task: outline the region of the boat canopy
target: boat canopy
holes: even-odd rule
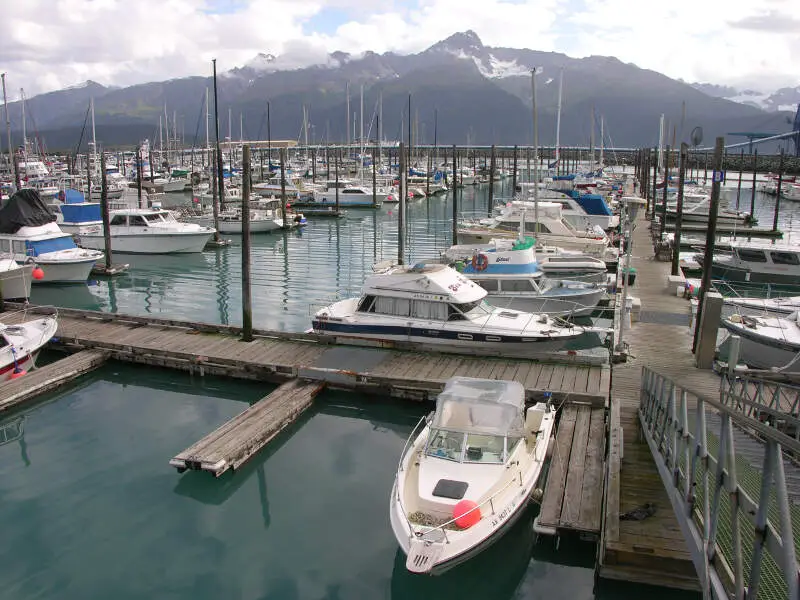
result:
[[[433,421],[434,428],[511,437],[521,436],[524,432],[523,414],[525,401],[525,392],[523,386],[515,381],[503,381],[461,377],[454,377],[447,382],[443,391],[437,398],[437,405]]]
[[[69,235],[62,235],[64,236],[50,238],[39,240],[25,240],[26,254],[35,257],[53,252],[64,250],[68,250],[76,248],[73,238]]]
[[[40,226],[56,221],[56,216],[41,198],[37,190],[26,188],[16,192],[0,207],[0,233],[12,234],[17,232],[23,226],[33,227]]]

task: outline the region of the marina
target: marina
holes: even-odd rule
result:
[[[245,179],[239,207],[196,217],[234,240],[177,256],[148,240],[183,228],[209,241],[215,230],[178,223],[197,207],[195,194],[169,193],[156,208],[116,209],[75,236],[91,235],[98,251],[127,235],[140,237],[139,247],[121,245],[129,271],[68,287],[40,284],[30,289],[30,303],[5,303],[2,324],[11,332],[25,323],[52,319],[48,351],[60,351],[58,360],[24,371],[13,361],[13,377],[0,392],[0,409],[12,411],[0,445],[19,444],[26,432],[18,415],[43,413],[113,372],[148,373],[155,381],[172,380],[167,389],[212,385],[216,393],[236,401],[211,419],[190,417],[195,426],[180,436],[162,432],[169,442],[147,461],[152,473],[169,468],[176,496],[193,497],[199,488],[212,506],[224,507],[254,478],[263,523],[272,522],[265,465],[308,431],[323,416],[337,425],[310,444],[317,444],[389,407],[399,415],[382,421],[372,442],[386,445],[383,461],[359,457],[365,480],[350,492],[369,496],[382,558],[398,597],[422,584],[412,578],[435,575],[431,585],[461,592],[466,569],[497,558],[516,540],[527,547],[513,576],[520,586],[541,563],[571,564],[580,586],[599,597],[624,584],[625,594],[647,589],[667,597],[731,589],[746,577],[735,546],[758,545],[752,535],[737,539],[740,518],[753,520],[768,500],[752,495],[753,481],[743,482],[742,505],[712,502],[707,512],[686,518],[687,494],[674,492],[691,479],[690,443],[708,455],[700,476],[713,488],[710,469],[734,458],[718,456],[720,446],[687,432],[700,421],[752,465],[762,461],[778,492],[795,499],[794,468],[764,443],[770,439],[794,452],[795,406],[786,394],[762,409],[775,419],[764,425],[758,412],[744,411],[729,399],[735,392],[753,397],[760,384],[725,388],[719,374],[728,352],[755,367],[769,368],[777,358],[758,365],[743,345],[730,351],[718,343],[723,303],[712,289],[693,353],[689,279],[673,273],[657,224],[655,200],[630,195],[647,164],[637,158],[635,167],[592,177],[593,186],[617,186],[605,195],[576,193],[588,207],[599,207],[598,222],[609,223],[613,205],[621,228],[575,230],[581,215],[564,220],[553,189],[541,200],[509,201],[518,176],[429,194],[414,180],[414,200],[359,208],[349,202],[341,218],[313,220],[314,214],[286,213],[279,199],[249,201],[249,182]],[[787,554],[795,538],[791,523],[766,516],[766,527],[784,530],[768,545],[766,566],[756,573],[770,598],[791,589],[797,563]],[[289,485],[298,510],[315,511],[314,501],[296,487],[313,485],[320,472],[310,468]],[[363,441],[346,437],[332,451],[352,464],[350,445],[361,451]],[[790,235],[786,247],[760,242],[772,256],[789,255]],[[335,494],[334,512],[349,511],[353,502]],[[338,485],[333,468],[318,495]],[[257,226],[268,204],[272,227]],[[400,199],[412,191],[400,176]],[[779,222],[791,232],[792,211]],[[293,458],[304,465],[310,460],[302,451]],[[577,213],[584,204],[575,200],[568,209]],[[548,223],[558,234],[541,236]],[[735,419],[738,434],[724,433]],[[54,220],[47,233],[60,236]],[[565,185],[550,173],[551,186]]]

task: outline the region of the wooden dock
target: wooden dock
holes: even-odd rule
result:
[[[52,390],[104,364],[111,355],[109,351],[98,349],[88,349],[30,371],[21,377],[4,383],[0,388],[0,412],[8,411],[39,395]]]
[[[610,379],[609,365],[559,364],[543,363],[530,360],[419,352],[339,345],[331,337],[312,334],[256,330],[254,341],[244,342],[239,339],[240,329],[228,326],[59,308],[59,328],[57,334],[61,344],[70,350],[91,348],[109,350],[113,359],[185,370],[201,375],[209,374],[282,383],[296,377],[328,383],[330,387],[418,400],[431,399],[441,391],[448,378],[455,376],[516,380],[524,386],[529,401],[542,400],[548,393],[556,405],[566,400],[604,406],[607,402]],[[47,308],[28,307],[28,313],[47,312]]]
[[[535,525],[538,532],[561,533],[572,531],[595,537],[600,533],[602,510],[602,493],[605,435],[605,408],[585,405],[569,404],[562,409],[556,435],[556,439],[540,512]]]
[[[299,417],[312,403],[314,398],[324,387],[324,383],[303,381],[295,379],[284,384],[170,460],[170,464],[183,473],[186,469],[207,471],[218,477],[227,471],[236,469]]]
[[[692,339],[688,326],[690,306],[686,300],[666,292],[666,283],[671,263],[654,260],[647,220],[639,219],[633,237],[633,264],[637,269],[637,280],[630,293],[641,299],[641,317],[624,336],[631,349],[626,363],[613,365],[609,420],[608,451],[605,475],[603,528],[599,556],[599,574],[601,578],[616,579],[690,590],[699,590],[698,578],[683,536],[648,446],[640,434],[639,416],[641,369],[643,365],[649,365],[685,384],[689,388],[713,397],[719,394],[719,378],[710,370],[696,369],[691,349]],[[650,510],[641,510],[648,504],[654,507]]]

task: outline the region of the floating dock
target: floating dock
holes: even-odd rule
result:
[[[312,403],[315,396],[324,388],[324,384],[294,379],[284,384],[202,439],[170,460],[170,465],[176,467],[180,473],[188,469],[209,472],[218,477],[227,471],[236,469],[299,417]]]
[[[540,513],[536,520],[535,529],[540,532],[553,534],[570,531],[576,532],[596,538],[601,531],[602,501],[606,408],[586,405],[569,404],[562,409],[557,429],[555,443]]]
[[[55,389],[104,364],[110,356],[110,352],[100,349],[87,349],[30,371],[23,376],[3,383],[0,387],[0,413],[12,409],[44,393]]]

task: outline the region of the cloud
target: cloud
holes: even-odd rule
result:
[[[792,17],[773,10],[762,14],[750,16],[736,21],[729,21],[730,26],[736,28],[757,31],[784,33],[792,32],[797,35],[800,35],[800,21]]]
[[[796,36],[798,21],[786,17],[794,0],[763,0],[763,8],[720,0],[674,0],[666,4],[634,0],[428,0],[373,2],[362,0],[86,0],[27,0],[4,3],[4,36],[0,36],[0,70],[6,71],[12,99],[23,86],[28,96],[91,79],[107,85],[125,85],[210,73],[210,58],[216,58],[220,72],[245,64],[260,52],[277,55],[276,66],[295,68],[326,61],[327,54],[337,49],[357,55],[366,51],[407,53],[420,51],[456,31],[475,30],[486,45],[562,52],[571,56],[608,55],[690,81],[699,80],[764,89],[798,84],[790,57],[800,54],[800,36]]]

